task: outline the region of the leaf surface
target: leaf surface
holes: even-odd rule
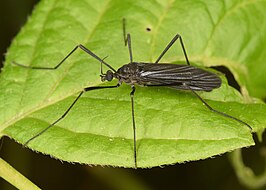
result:
[[[122,17],[127,19],[127,30],[132,36],[133,61],[154,62],[176,33],[181,34],[190,60],[194,66],[214,66],[223,65],[230,69],[239,83],[243,92],[248,92],[256,97],[262,97],[266,88],[262,85],[263,73],[259,79],[253,75],[257,72],[265,72],[264,56],[262,49],[265,45],[265,27],[261,27],[257,34],[259,21],[253,22],[260,16],[260,24],[265,23],[265,1],[172,1],[128,1],[104,0],[95,2],[91,0],[66,1],[60,0],[47,0],[40,3],[27,23],[13,42],[7,54],[5,65],[0,76],[1,82],[0,95],[1,131],[20,143],[24,143],[33,136],[59,118],[68,108],[82,89],[89,86],[111,85],[107,83],[101,84],[100,77],[100,63],[81,50],[77,50],[61,67],[54,71],[42,70],[32,70],[12,65],[11,61],[33,66],[55,66],[78,44],[82,44],[102,58],[109,56],[104,60],[117,69],[129,61],[128,49],[124,47],[122,25]],[[245,125],[211,112],[191,93],[165,88],[151,88],[137,87],[135,95],[135,114],[137,138],[137,159],[139,167],[149,167],[202,159],[254,144],[251,133]],[[134,167],[133,150],[133,135],[130,98],[131,87],[124,84],[120,88],[91,91],[83,95],[65,118],[46,132],[28,144],[30,148],[66,161],[90,164]],[[211,92],[199,93],[212,107],[236,117],[250,124],[256,132],[266,127],[266,106],[262,103],[256,103],[245,93],[245,99],[233,88],[228,85],[223,75],[219,73],[223,81],[222,87]],[[184,64],[184,58],[179,44],[177,42],[163,58],[161,62]]]

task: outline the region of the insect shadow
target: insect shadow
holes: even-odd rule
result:
[[[210,110],[225,117],[232,119],[247,126],[251,130],[253,129],[249,124],[235,117],[223,112],[217,110],[213,108],[204,100],[198,95],[196,91],[204,91],[209,92],[221,86],[221,79],[214,73],[190,65],[190,64],[184,45],[182,38],[178,33],[174,37],[162,52],[154,63],[140,62],[133,61],[133,58],[131,44],[131,37],[130,33],[126,33],[126,20],[123,18],[123,35],[125,46],[127,46],[129,51],[129,56],[130,62],[124,65],[117,70],[104,61],[105,58],[101,59],[95,54],[84,46],[80,44],[75,47],[65,58],[54,67],[50,67],[28,66],[20,64],[16,62],[11,62],[15,65],[30,69],[43,70],[55,70],[61,66],[69,56],[79,48],[97,60],[101,63],[101,81],[112,81],[115,77],[118,81],[117,85],[107,86],[100,86],[86,87],[81,91],[73,102],[61,116],[47,127],[42,130],[34,136],[27,140],[24,144],[26,146],[33,140],[52,127],[66,116],[82,95],[83,93],[94,90],[116,88],[120,86],[123,82],[129,84],[132,89],[130,93],[132,117],[133,137],[134,168],[138,168],[137,159],[137,152],[136,129],[134,109],[134,101],[135,85],[150,87],[168,87],[180,90],[189,90]],[[187,64],[182,64],[158,63],[169,49],[178,39],[179,41]],[[105,74],[102,68],[103,64],[109,68]]]

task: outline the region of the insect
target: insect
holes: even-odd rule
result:
[[[31,138],[25,142],[25,146],[57,123],[65,117],[76,103],[83,93],[94,90],[104,89],[117,88],[123,83],[126,83],[130,85],[132,89],[130,93],[132,117],[133,137],[134,167],[138,168],[137,159],[137,154],[136,129],[134,109],[134,101],[135,85],[150,87],[158,87],[160,86],[172,88],[180,90],[189,90],[210,110],[225,117],[232,119],[247,126],[251,130],[252,130],[251,126],[245,122],[237,118],[212,108],[209,104],[198,95],[196,91],[204,91],[209,92],[221,86],[221,79],[216,74],[190,65],[189,61],[182,38],[179,34],[176,34],[154,63],[137,62],[133,61],[133,57],[131,45],[131,37],[130,33],[126,33],[126,22],[123,18],[123,35],[125,46],[127,46],[129,51],[129,56],[130,62],[124,65],[117,70],[116,70],[111,66],[98,56],[81,44],[76,46],[65,58],[54,67],[48,67],[28,66],[13,62],[13,64],[26,68],[31,69],[54,70],[60,67],[69,56],[79,48],[100,62],[101,66],[101,75],[100,75],[102,82],[107,81],[111,81],[116,78],[118,81],[117,85],[109,86],[93,86],[84,88],[78,95],[74,101],[62,115],[62,116]],[[183,64],[159,63],[161,59],[177,40],[179,40],[185,59],[187,64]],[[103,73],[103,64],[109,68],[106,73]]]

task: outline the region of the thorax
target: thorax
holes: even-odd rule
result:
[[[133,62],[132,63],[126,64],[119,68],[116,73],[116,77],[120,82],[124,82],[130,84],[137,84],[138,82],[138,77],[140,73],[140,68],[138,64],[139,63]]]

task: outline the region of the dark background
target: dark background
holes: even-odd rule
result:
[[[144,169],[133,170],[133,169],[92,167],[84,165],[66,163],[41,154],[33,152],[10,139],[5,137],[2,142],[2,146],[0,150],[0,156],[9,163],[16,169],[32,181],[42,189],[62,189],[66,190],[71,189],[76,189],[80,190],[87,189],[140,189],[131,185],[130,181],[133,181],[139,185],[148,189],[180,189],[231,190],[245,190],[246,188],[240,185],[232,167],[229,162],[226,154],[210,159],[182,164],[178,164],[171,166],[166,166],[162,168]],[[3,63],[5,53],[15,35],[19,32],[20,28],[24,25],[34,6],[39,1],[35,0],[0,0],[0,53],[1,63]],[[244,155],[245,163],[255,169],[256,174],[262,173],[265,167],[265,162],[260,153],[262,149],[262,144],[244,150]],[[0,178],[0,190],[12,190],[16,188]]]

